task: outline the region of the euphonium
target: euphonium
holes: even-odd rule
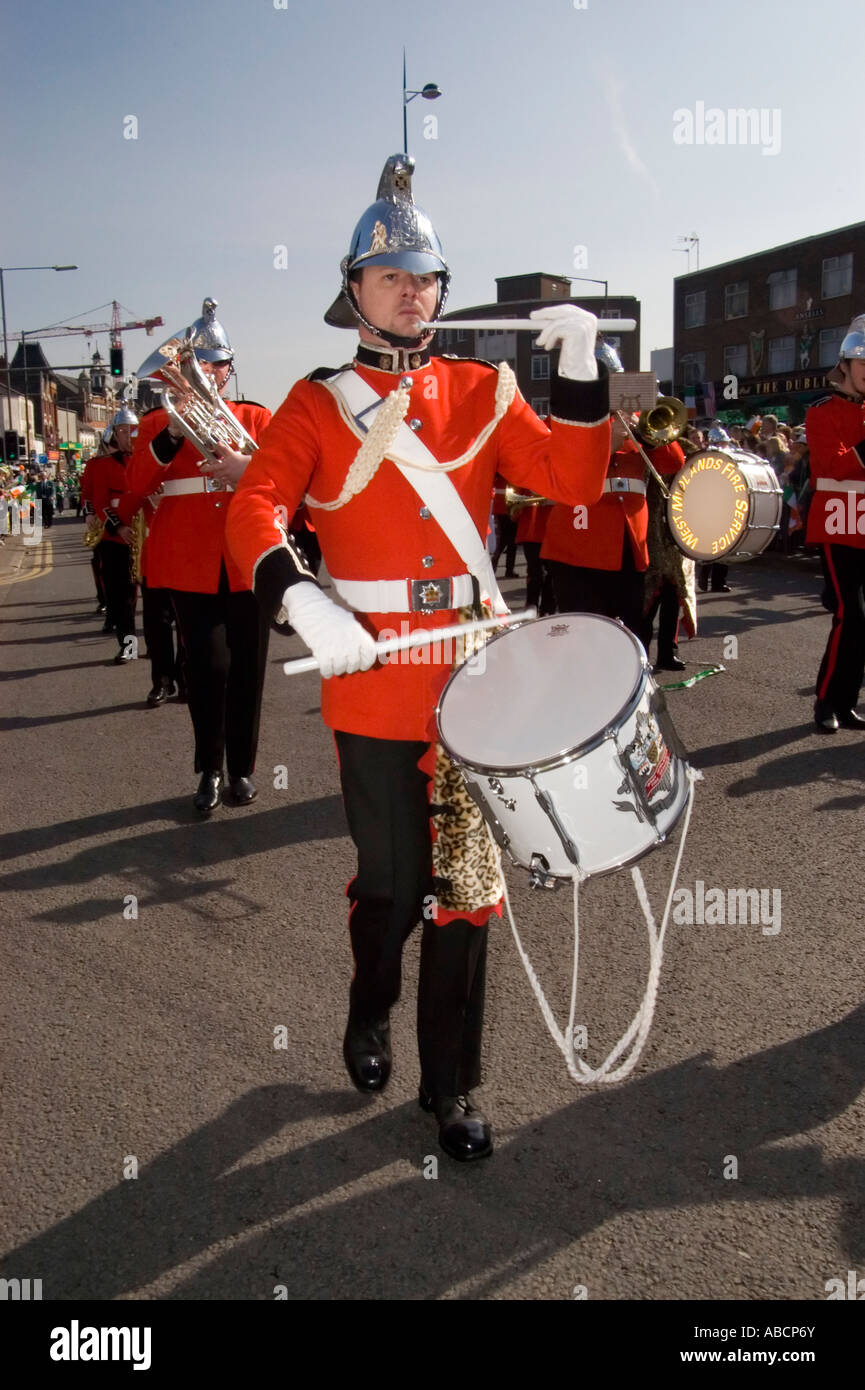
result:
[[[88,548],[93,549],[100,543],[104,536],[104,526],[97,514],[91,513],[87,518],[82,539],[82,543]]]
[[[163,407],[185,436],[210,464],[219,461],[213,447],[219,444],[241,453],[252,454],[259,447],[220,397],[218,392],[205,375],[196,359],[189,329],[185,340],[170,340],[159,350],[165,358],[158,371],[168,384],[161,397]]]

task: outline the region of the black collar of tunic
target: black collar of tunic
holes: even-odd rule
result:
[[[418,349],[394,348],[360,342],[355,355],[355,364],[395,374],[402,374],[428,366],[431,356],[429,347]]]

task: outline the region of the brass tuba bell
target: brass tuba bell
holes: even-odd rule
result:
[[[670,443],[677,439],[684,430],[688,422],[687,406],[679,399],[674,397],[659,397],[654,406],[641,412],[635,429],[645,443],[653,447]]]

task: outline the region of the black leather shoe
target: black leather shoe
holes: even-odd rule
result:
[[[162,704],[171,696],[175,695],[175,686],[173,681],[167,680],[163,680],[153,686],[147,696],[146,702],[148,706],[152,708],[157,707]]]
[[[221,791],[223,784],[223,773],[219,772],[202,773],[197,793],[194,798],[193,804],[196,811],[203,817],[209,817],[214,809],[219,805]]]
[[[114,656],[114,664],[121,665],[128,664],[136,659],[133,653],[125,648],[123,648]]]
[[[365,1093],[383,1091],[391,1075],[392,1059],[390,1036],[390,1022],[387,1016],[377,1022],[362,1023],[350,1015],[343,1043],[343,1054],[346,1066],[353,1083],[358,1090]]]
[[[111,633],[115,632],[112,623],[107,620],[103,624],[101,631],[105,634]]]
[[[836,711],[836,717],[839,725],[844,728],[851,729],[865,729],[865,718],[859,715],[856,711],[851,709],[846,711]]]
[[[718,585],[711,585],[711,592],[731,593],[732,589],[730,585],[726,584],[722,584]]]
[[[659,660],[653,668],[653,673],[664,671],[682,671],[686,669],[686,663],[677,657],[673,656],[663,661]]]
[[[229,778],[229,801],[235,805],[248,805],[257,797],[257,790],[250,778],[246,777]]]
[[[839,730],[839,719],[829,704],[825,701],[817,700],[814,707],[814,720],[818,727],[825,732],[834,733]]]
[[[698,579],[697,584],[698,589],[702,592],[708,592],[708,579],[704,582],[702,579]]]
[[[451,1157],[458,1161],[470,1161],[491,1155],[493,1151],[492,1134],[489,1122],[484,1114],[472,1104],[470,1095],[432,1097],[421,1087],[419,1094],[419,1104],[426,1113],[434,1113],[439,1124],[439,1146]]]

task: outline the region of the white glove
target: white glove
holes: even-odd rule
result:
[[[558,376],[574,380],[598,380],[598,367],[594,352],[597,335],[597,317],[573,304],[552,306],[532,311],[529,318],[538,322],[540,333],[536,346],[549,350],[561,346],[558,368]]]
[[[302,581],[289,587],[283,597],[283,606],[288,616],[288,621],[309,648],[318,663],[323,678],[352,673],[370,668],[377,659],[375,641],[348,611],[339,607],[311,582]]]

